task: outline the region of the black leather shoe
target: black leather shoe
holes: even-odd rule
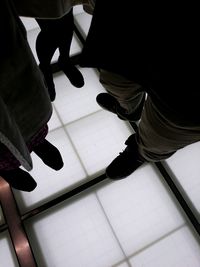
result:
[[[97,95],[96,100],[99,105],[104,109],[109,111],[117,115],[120,119],[124,120],[133,121],[137,121],[140,119],[142,111],[145,98],[145,96],[143,99],[141,104],[135,112],[131,114],[127,114],[124,109],[120,106],[118,102],[114,97],[107,93],[101,93]]]
[[[16,169],[7,171],[2,170],[1,169],[0,174],[4,180],[6,180],[9,185],[14,188],[18,190],[25,191],[29,192],[34,190],[36,188],[37,184],[31,175],[27,172],[19,168]]]
[[[58,62],[58,64],[60,68],[65,74],[73,86],[80,88],[84,86],[84,79],[81,73],[70,61],[66,59],[66,60],[59,57]]]
[[[63,167],[64,163],[63,162],[62,157],[58,149],[53,145],[45,139],[44,140],[44,141],[38,145],[39,146],[34,147],[33,151],[46,165],[53,169],[58,171],[59,170]]]
[[[114,159],[111,163],[106,169],[106,174],[108,178],[115,180],[122,179],[130,175],[131,174],[146,161],[140,157],[142,156],[139,156],[137,148],[137,144],[135,140],[135,134],[132,134],[125,143],[127,146],[125,150],[119,154],[119,156]]]

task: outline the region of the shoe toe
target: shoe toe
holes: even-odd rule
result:
[[[105,109],[116,114],[117,113],[116,110],[118,105],[119,105],[118,103],[115,99],[115,98],[110,95],[106,93],[101,93],[97,95],[96,100],[96,101],[99,105],[100,106],[104,109]]]

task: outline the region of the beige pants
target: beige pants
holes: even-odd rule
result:
[[[150,96],[147,96],[141,118],[136,135],[138,146],[139,154],[148,161],[159,161],[165,159],[169,157],[173,154],[179,149],[196,142],[200,140],[200,126],[181,126],[176,123],[172,121],[167,120],[160,111],[154,104]],[[128,80],[122,76],[107,71],[101,70],[100,75],[100,81],[105,88],[110,94],[116,98],[121,106],[126,109],[128,113],[132,113],[136,110],[142,99],[145,92],[143,88],[139,85],[133,82]]]

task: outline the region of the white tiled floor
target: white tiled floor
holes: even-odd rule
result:
[[[77,267],[81,267],[85,266],[89,267],[104,266],[112,266],[112,264],[121,261],[123,258],[123,254],[111,230],[94,194],[90,194],[82,199],[76,201],[68,205],[61,205],[52,213],[46,214],[35,221],[30,223],[27,227],[31,239],[32,230],[34,232],[42,252],[45,263],[41,264],[41,266],[53,266],[60,267],[64,266]],[[35,253],[38,255],[36,246],[34,246]],[[59,229],[59,231],[52,231],[52,229]],[[33,235],[32,243],[35,244]],[[41,262],[40,256],[37,262]]]
[[[84,13],[78,13],[75,17],[75,23],[81,33],[83,37],[86,37],[87,36],[90,25],[91,24],[92,16],[87,14],[88,13],[82,12]]]
[[[61,153],[64,162],[64,166],[61,170],[57,172],[45,165],[43,163],[36,155],[32,154],[34,168],[30,173],[35,179],[38,184],[37,188],[31,193],[21,192],[20,194],[16,189],[14,193],[20,206],[20,209],[23,214],[26,211],[52,199],[56,196],[60,195],[64,191],[68,191],[70,186],[86,178],[86,174],[72,146],[63,129],[60,128],[56,130],[49,133],[47,139],[57,147]]]
[[[71,139],[74,144],[85,167],[88,174],[92,175],[101,171],[105,169],[105,165],[106,167],[118,153],[122,148],[123,143],[128,137],[131,133],[126,124],[118,120],[113,114],[109,114],[104,111],[100,111],[77,122],[73,123],[66,127]]]
[[[200,247],[195,238],[189,229],[185,220],[172,200],[171,196],[161,182],[152,166],[146,165],[124,180],[111,183],[93,191],[73,198],[26,222],[26,228],[39,266],[52,267],[52,266],[61,267],[65,266],[76,267],[88,266],[95,267],[105,267],[118,266],[118,263],[123,262],[129,264],[128,266],[139,267],[159,266],[174,267],[186,266],[199,267],[200,265],[199,257],[200,253]]]
[[[178,267],[200,267],[200,247],[194,232],[192,232],[174,200],[153,165],[145,164],[126,179],[119,181],[106,183],[101,186],[97,186],[52,208],[41,214],[26,221],[25,226],[39,267]],[[40,159],[33,155],[34,168],[31,173],[36,179],[38,186],[32,193],[23,193],[16,190],[14,192],[21,214],[46,202],[103,172],[105,168],[110,162],[124,147],[124,142],[131,133],[129,126],[114,115],[102,110],[95,102],[96,95],[104,90],[98,81],[98,74],[94,69],[80,69],[85,79],[85,86],[79,89],[72,87],[66,77],[61,73],[56,74],[54,78],[56,86],[57,98],[53,105],[54,112],[49,125],[49,133],[47,139],[60,149],[65,164],[62,170],[55,172],[43,164]],[[196,208],[200,211],[199,186],[199,175],[200,171],[198,162],[200,147],[199,142],[177,153],[167,161],[167,163],[193,202]],[[0,234],[0,258],[4,260],[0,262],[1,267],[18,267],[12,252],[9,247],[9,237],[6,232]],[[75,19],[86,35],[91,20],[91,16],[81,12],[79,7]],[[76,48],[72,46],[71,54],[76,53]],[[31,23],[27,26],[31,29]]]
[[[199,214],[199,224],[200,222],[200,168],[199,160],[200,156],[200,142],[193,144],[179,151],[166,161],[168,165],[179,182],[191,200],[193,204],[197,210]]]
[[[184,224],[184,220],[178,211],[175,205],[160,181],[159,177],[151,166],[148,164],[141,167],[126,179],[112,184],[96,192],[102,204],[112,226],[127,256],[135,253],[144,247],[154,242],[163,236],[181,226]]]
[[[134,266],[163,267],[175,267],[179,266],[184,267],[200,267],[200,260],[199,245],[193,237],[189,228],[185,226],[179,230],[163,239],[154,245],[138,254],[130,259],[131,265]]]
[[[7,231],[0,233],[0,266],[3,267],[19,267],[14,251],[12,245],[9,235]]]
[[[66,124],[74,121],[101,109],[96,103],[95,99],[97,94],[101,92],[105,91],[101,85],[98,81],[98,73],[91,69],[82,69],[80,70],[83,75],[85,81],[85,85],[81,88],[76,88],[72,86],[66,76],[61,73],[54,75],[54,79],[57,90],[56,93],[56,99],[54,105],[61,120],[63,124]]]

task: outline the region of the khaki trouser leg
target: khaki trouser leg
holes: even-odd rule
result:
[[[142,101],[145,93],[140,85],[132,81],[128,80],[122,76],[114,73],[103,70],[101,70],[100,75],[100,81],[109,94],[113,96],[119,103],[121,107],[125,109],[128,114],[131,114],[135,112]]]
[[[171,121],[167,120],[159,111],[155,106],[152,101],[150,97],[147,97],[143,111],[137,134],[137,138],[139,153],[148,161],[157,161],[165,159],[169,157],[173,154],[179,149],[183,148],[188,145],[200,141],[200,126],[186,127],[188,126],[180,126]]]
[[[141,120],[139,124],[137,133],[136,133],[138,148],[140,155],[148,161],[159,161],[165,159],[169,157],[173,154],[179,149],[196,142],[200,140],[200,126],[191,127],[185,126],[185,127],[178,125],[172,121],[167,120],[159,111],[156,107],[152,101],[152,99],[148,96],[143,109]],[[108,92],[110,94],[117,99],[120,104],[120,106],[127,110],[127,113],[133,113],[137,108],[140,104],[143,97],[145,93],[142,87],[138,84],[132,81],[128,80],[122,76],[107,71],[101,70],[100,77],[100,81]]]

